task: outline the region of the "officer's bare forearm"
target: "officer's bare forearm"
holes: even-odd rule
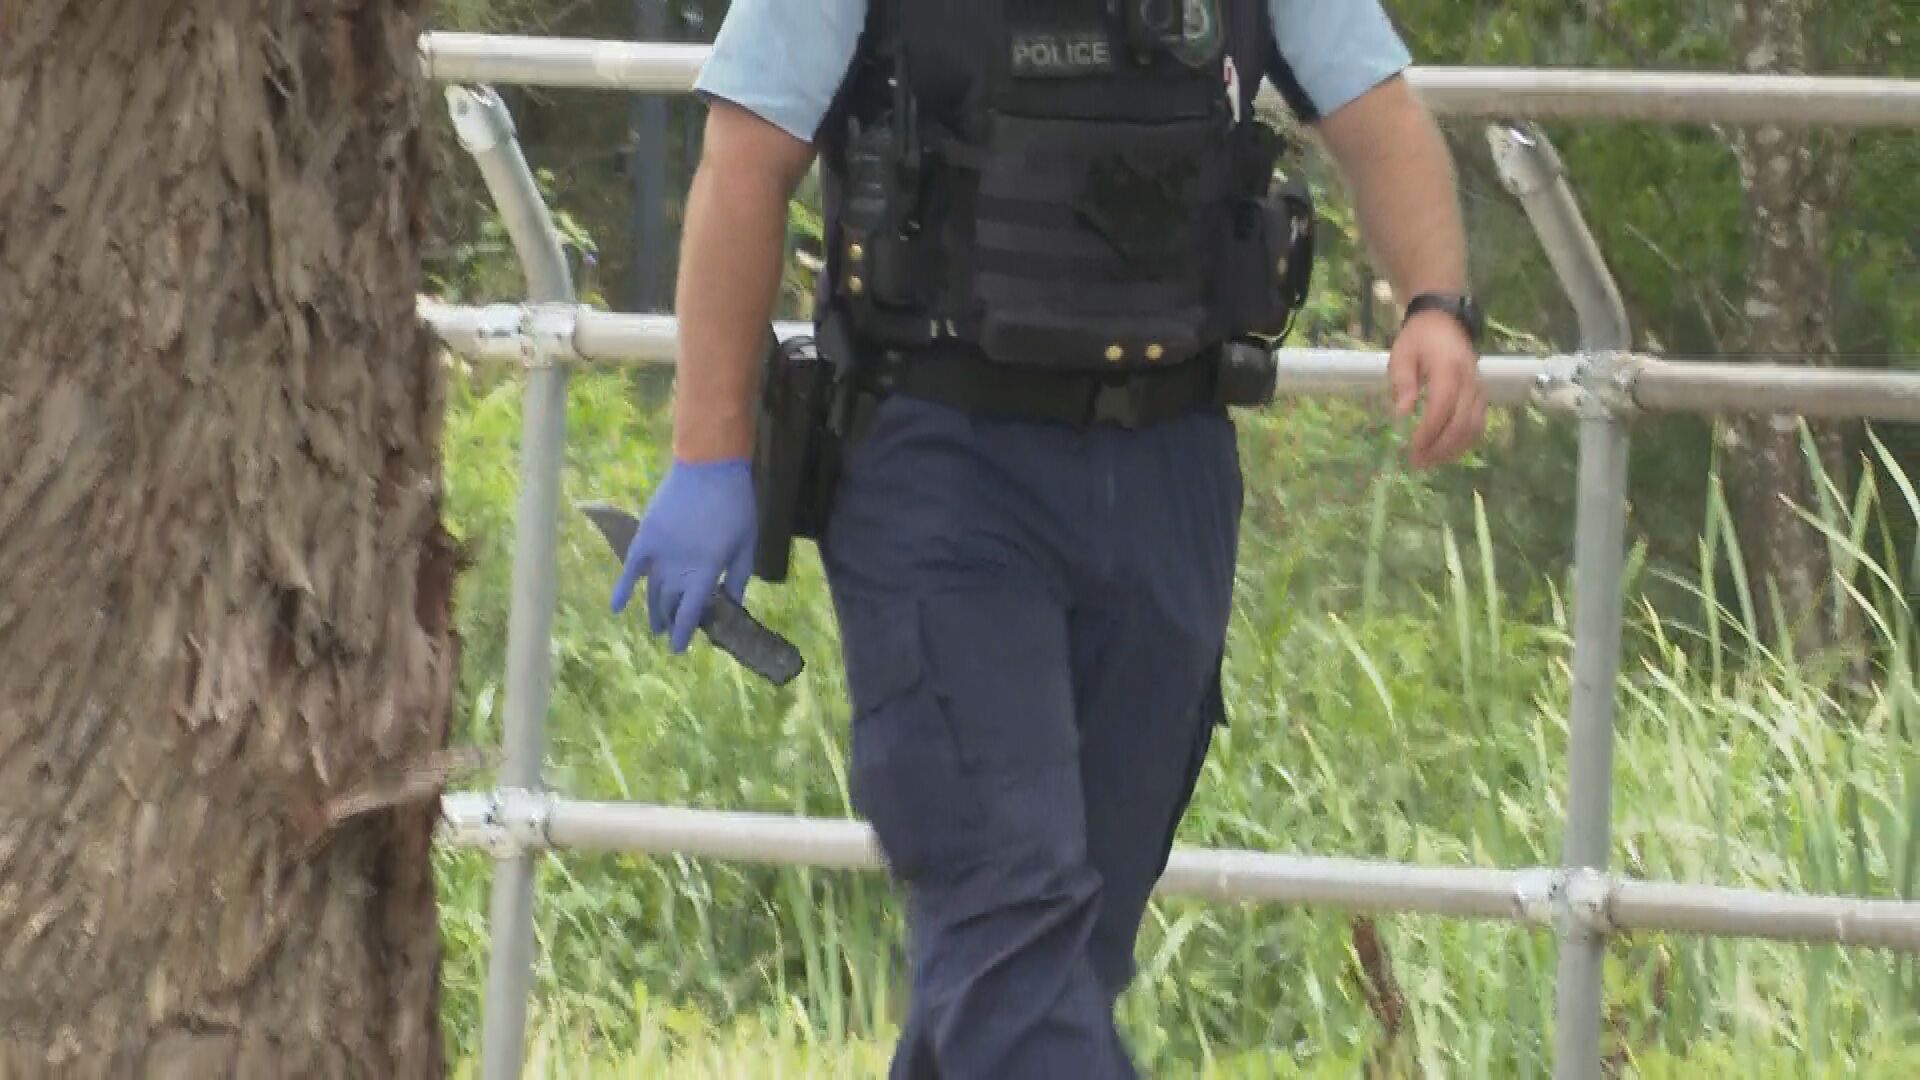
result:
[[[752,450],[755,383],[781,275],[788,201],[812,159],[812,148],[737,107],[716,101],[708,119],[703,155],[689,192],[675,307],[679,322],[673,448],[680,460],[701,461],[743,457]]]
[[[1323,119],[1318,130],[1352,190],[1361,231],[1377,267],[1386,275],[1401,303],[1424,291],[1460,292],[1467,287],[1467,251],[1452,158],[1430,113],[1403,78],[1394,76]]]

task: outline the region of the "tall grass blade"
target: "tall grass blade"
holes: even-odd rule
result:
[[[1363,621],[1372,617],[1378,609],[1380,580],[1387,515],[1392,487],[1389,473],[1382,473],[1376,476],[1372,484],[1373,491],[1369,511],[1369,525],[1365,557],[1362,570],[1361,613]]]
[[[1706,528],[1715,534],[1724,545],[1730,571],[1733,575],[1742,618],[1741,626],[1745,640],[1751,645],[1759,644],[1759,621],[1747,577],[1742,547],[1729,510],[1721,478],[1716,470],[1709,478],[1709,508]]]
[[[1490,662],[1497,662],[1503,638],[1501,627],[1501,598],[1499,582],[1495,572],[1494,553],[1484,500],[1477,490],[1474,494],[1474,520],[1482,580],[1485,591],[1484,601],[1486,614],[1488,655]]]
[[[1446,527],[1442,532],[1445,559],[1452,602],[1451,606],[1457,641],[1457,652],[1461,681],[1466,693],[1469,713],[1476,717],[1482,716],[1475,670],[1469,586],[1452,528]]]

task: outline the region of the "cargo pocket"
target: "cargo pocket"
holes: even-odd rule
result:
[[[1066,872],[1084,862],[1086,843],[1077,729],[1064,609],[1042,589],[999,584],[935,592],[922,599],[920,609],[926,682],[949,731],[963,782],[976,815],[960,861],[967,867],[994,867],[1017,878],[1035,871]]]
[[[927,680],[918,604],[911,600],[899,600],[841,612],[842,636],[851,702],[850,783],[853,808],[872,826],[887,864],[900,880],[911,883],[954,873],[972,861],[969,850],[977,844],[982,820],[980,804],[962,768],[946,719]]]
[[[1064,612],[1058,602],[1039,589],[943,590],[921,601],[921,628],[926,644],[927,678],[947,717],[962,768],[989,792],[1004,790],[1036,774],[1077,760],[1078,740]]]

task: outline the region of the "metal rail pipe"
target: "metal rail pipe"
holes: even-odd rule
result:
[[[1345,910],[1474,918],[1547,926],[1560,917],[1562,895],[1597,921],[1595,929],[1667,930],[1920,951],[1920,903],[1776,894],[1747,889],[1637,881],[1596,875],[1575,881],[1562,870],[1418,866],[1375,860],[1179,847],[1156,886],[1157,894],[1336,908]],[[498,849],[516,842],[579,852],[682,855],[770,865],[872,871],[884,865],[870,826],[861,821],[573,799],[542,793],[519,793],[510,799],[478,792],[449,794],[443,802],[443,838],[452,845]]]
[[[662,364],[674,362],[678,323],[673,316],[613,313],[583,307],[495,304],[482,307],[452,305],[424,297],[417,300],[417,312],[447,347],[469,358],[491,362],[527,362],[534,340],[569,341],[576,361],[612,364]],[[1278,394],[1287,395],[1383,396],[1386,392],[1387,354],[1373,350],[1279,349]],[[1570,382],[1581,360],[1575,356],[1498,355],[1482,358],[1481,371],[1490,401],[1504,405],[1567,405]],[[782,339],[812,333],[813,327],[801,321],[776,322],[775,331]]]
[[[1279,365],[1275,392],[1280,396],[1339,396],[1385,400],[1388,393],[1387,370],[1389,355],[1381,351],[1284,348],[1276,351]],[[1581,361],[1575,356],[1494,355],[1481,358],[1480,369],[1483,387],[1491,404],[1507,406],[1537,405],[1550,408],[1571,408],[1577,392],[1571,381]]]
[[[615,313],[578,305],[550,306],[504,303],[476,306],[451,305],[428,297],[418,297],[416,307],[420,319],[429,324],[447,347],[472,359],[493,362],[525,362],[530,341],[542,339],[566,343],[572,361],[608,364],[672,364],[676,357],[677,319],[672,315]],[[781,339],[813,332],[810,323],[783,320],[774,326]]]
[[[1730,362],[1673,362],[1636,354],[1621,357],[1613,378],[1619,391],[1632,405],[1651,411],[1708,413],[1742,411],[1784,412],[1814,417],[1856,417],[1885,420],[1920,420],[1920,373]],[[447,347],[472,359],[490,362],[540,363],[537,341],[570,343],[573,361],[611,364],[673,362],[678,323],[672,316],[616,313],[571,305],[496,304],[484,306],[451,305],[422,296],[416,310]],[[1279,349],[1278,393],[1287,396],[1375,397],[1385,394],[1387,354],[1373,350]],[[1533,404],[1556,409],[1575,409],[1585,393],[1576,383],[1590,356],[1489,355],[1481,360],[1482,379],[1491,403],[1509,406]],[[781,321],[774,329],[783,338],[813,332],[805,322]]]
[[[1603,405],[1581,410],[1574,532],[1575,607],[1572,699],[1567,757],[1569,774],[1562,862],[1570,873],[1605,874],[1611,849],[1614,726],[1616,685],[1622,645],[1623,577],[1629,436],[1626,421]],[[1570,924],[1564,927],[1557,961],[1556,1062],[1564,1075],[1599,1076],[1605,934],[1601,927]]]
[[[1686,124],[1912,128],[1920,125],[1920,80],[1879,77],[1773,75],[1565,68],[1456,67],[1414,67],[1407,76],[1430,109],[1440,116],[1459,117],[1629,121]]]
[[[567,366],[540,362],[561,344],[534,334],[521,340],[526,355],[536,361],[525,390],[506,661],[501,784],[527,788],[538,784],[544,757],[546,717],[551,697],[549,638],[557,593],[557,520],[565,437]],[[445,93],[457,137],[474,160],[499,211],[525,273],[528,296],[538,304],[571,307],[577,300],[561,239],[518,144],[509,111],[490,89],[452,86]],[[505,1080],[518,1075],[522,1061],[533,946],[533,866],[529,854],[521,853],[496,861],[489,905],[491,942],[483,1020],[482,1070],[486,1080]]]
[[[1410,867],[1386,862],[1183,848],[1175,852],[1156,890],[1163,893],[1204,896],[1217,899],[1330,904],[1346,908],[1385,911],[1409,910],[1429,914],[1546,921],[1547,879],[1541,874],[1473,868]],[[883,864],[870,827],[858,821],[811,819],[769,814],[694,810],[687,808],[556,799],[550,805],[544,833],[554,845],[567,849],[619,852],[700,854],[725,859],[846,869],[876,870]]]
[[[1920,952],[1920,903],[1769,892],[1749,889],[1695,887],[1663,882],[1620,881],[1605,902],[1606,916],[1613,926],[1625,930],[1653,930],[1824,943]]]
[[[1486,131],[1496,166],[1507,189],[1520,201],[1563,288],[1576,311],[1582,348],[1587,351],[1619,351],[1631,348],[1631,334],[1623,300],[1565,178],[1565,168],[1549,140],[1533,125],[1492,125]]]
[[[1406,77],[1434,113],[1447,117],[1571,119],[1703,123],[1885,127],[1920,127],[1920,81],[1890,78],[1764,75],[1583,69],[1413,66]],[[443,32],[423,34],[418,45],[423,72],[431,79],[667,93],[688,93],[711,49],[709,45]]]
[[[1530,125],[1492,126],[1487,133],[1504,184],[1522,203],[1566,295],[1576,309],[1585,362],[1574,379],[1580,428],[1575,527],[1575,630],[1566,828],[1561,863],[1569,881],[1604,880],[1611,843],[1612,739],[1621,632],[1628,433],[1618,376],[1631,341],[1630,326],[1618,288],[1566,182],[1564,167],[1546,136]],[[1600,1058],[1605,927],[1596,919],[1563,921],[1557,965],[1555,1059],[1559,1075],[1598,1076]]]
[[[1920,372],[1801,366],[1734,361],[1724,362],[1667,361],[1635,356],[1624,382],[1636,407],[1652,411],[1702,413],[1784,413],[1816,418],[1920,421]]]
[[[457,139],[473,159],[499,212],[526,278],[529,299],[537,303],[573,303],[575,296],[571,273],[558,232],[518,142],[512,115],[497,95],[488,87],[448,86],[444,96]]]
[[[487,34],[464,32],[430,32],[420,37],[419,50],[423,71],[428,78],[442,81],[532,85],[556,88],[614,89],[642,93],[679,94],[689,92],[712,46],[700,44]]]

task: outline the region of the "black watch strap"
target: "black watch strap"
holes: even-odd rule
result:
[[[1467,332],[1472,342],[1477,346],[1480,342],[1484,328],[1484,318],[1478,306],[1470,295],[1463,294],[1428,292],[1416,295],[1407,303],[1405,317],[1410,318],[1421,311],[1430,310],[1439,310],[1453,317]]]

